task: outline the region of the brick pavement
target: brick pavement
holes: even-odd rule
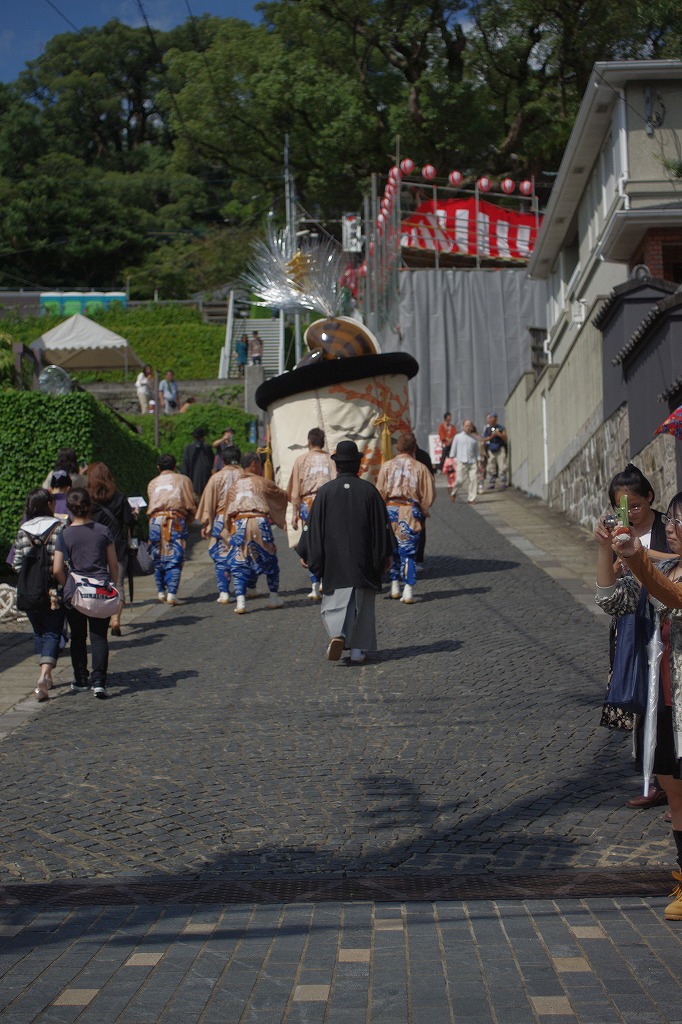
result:
[[[596,727],[605,678],[606,619],[593,614],[589,598],[590,550],[585,536],[519,495],[486,495],[478,508],[452,507],[442,492],[429,528],[428,562],[411,608],[384,598],[379,609],[381,651],[362,669],[326,663],[319,613],[306,602],[306,578],[288,551],[282,559],[285,609],[269,612],[257,598],[242,618],[215,604],[212,582],[188,573],[185,604],[174,609],[148,604],[113,647],[110,701],[57,691],[56,698],[12,725],[0,745],[6,801],[0,828],[0,974],[7,1021],[420,1021],[676,1021],[680,929],[662,922],[665,868],[670,867],[671,841],[660,811],[632,813],[623,804],[639,785],[628,763],[627,740]],[[296,896],[267,903],[185,903],[173,895],[173,886],[183,881],[351,880],[376,882],[377,898],[353,902]],[[529,884],[608,869],[610,880],[646,867],[659,897],[561,898],[485,899],[485,883],[514,872]],[[434,880],[467,876],[481,879],[481,900],[414,899],[380,893],[382,880]],[[123,887],[146,880],[167,888],[167,898],[136,906],[98,905],[96,884]],[[57,895],[68,879],[86,886],[88,907]]]

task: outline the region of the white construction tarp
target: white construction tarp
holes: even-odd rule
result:
[[[126,369],[131,364],[141,367],[142,363],[125,338],[91,320],[82,314],[76,314],[43,335],[30,344],[31,350],[40,357],[43,365],[52,364],[60,366],[67,370]]]
[[[545,281],[529,281],[524,269],[448,270],[403,270],[400,282],[399,334],[388,331],[380,338],[384,352],[399,349],[413,355],[420,365],[419,374],[409,382],[412,425],[423,448],[447,410],[459,428],[464,418],[471,418],[480,432],[485,426],[485,416],[496,411],[503,423],[505,401],[523,373],[531,369],[531,328],[542,329],[546,327]]]

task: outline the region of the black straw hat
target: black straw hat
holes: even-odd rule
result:
[[[338,443],[335,453],[330,457],[336,462],[351,462],[360,461],[362,456],[355,442],[350,440],[345,440]]]

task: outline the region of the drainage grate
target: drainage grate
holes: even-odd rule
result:
[[[670,873],[660,869],[646,870],[604,870],[542,873],[531,875],[498,874],[410,877],[381,876],[366,878],[269,878],[161,880],[120,880],[96,879],[39,883],[10,883],[0,887],[0,907],[35,906],[137,905],[174,903],[191,904],[247,904],[313,902],[382,902],[565,899],[626,896],[657,897],[667,893],[670,885]]]

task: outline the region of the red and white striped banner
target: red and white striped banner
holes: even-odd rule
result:
[[[468,198],[463,200],[445,199],[436,203],[432,200],[423,202],[414,213],[403,220],[401,232],[401,247],[470,256],[527,261],[532,253],[541,219],[533,214],[518,213],[475,198]]]

